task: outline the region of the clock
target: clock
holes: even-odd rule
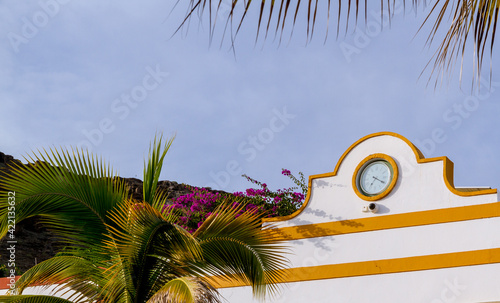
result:
[[[367,165],[362,171],[359,177],[359,187],[362,191],[368,195],[375,195],[380,193],[384,191],[388,186],[392,178],[392,170],[390,166],[387,161],[381,160],[375,160]]]
[[[372,201],[381,199],[391,192],[395,185],[398,177],[398,168],[396,163],[390,156],[383,154],[372,154],[359,163],[355,171],[353,177],[353,187],[357,195],[364,200]]]

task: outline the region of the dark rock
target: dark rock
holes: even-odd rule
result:
[[[14,159],[14,157],[9,155],[5,155],[4,153],[0,152],[0,163],[5,164],[6,164]]]

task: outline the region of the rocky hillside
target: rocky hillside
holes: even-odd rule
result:
[[[16,265],[22,272],[36,264],[53,256],[60,248],[55,244],[53,235],[42,227],[37,221],[37,217],[22,222],[16,225],[15,238],[17,241],[15,249]],[[172,199],[190,193],[189,186],[172,181],[160,181],[157,187],[161,190],[166,190],[169,194],[169,198]],[[0,178],[2,178],[9,172],[9,168],[15,164],[22,165],[21,161],[15,159],[11,156],[0,152]],[[129,191],[133,198],[141,199],[142,195],[142,181],[135,178],[123,178],[129,188]],[[6,267],[9,261],[9,256],[8,245],[5,239],[0,239],[0,276],[2,266]],[[0,201],[1,204],[5,201]]]

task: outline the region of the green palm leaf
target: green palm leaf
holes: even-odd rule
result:
[[[20,295],[16,296],[0,296],[0,299],[2,303],[72,303],[73,301],[57,297],[42,295]]]
[[[170,139],[162,145],[163,138],[161,134],[159,137],[156,136],[151,144],[149,152],[148,161],[143,164],[145,164],[143,186],[143,200],[147,202],[152,204],[155,197],[157,193],[156,192],[158,182],[163,165],[163,161],[172,143],[175,138],[175,136]]]
[[[181,277],[173,279],[168,282],[147,301],[147,303],[174,303],[179,302],[192,303],[196,302],[217,303],[222,302],[219,298],[218,292],[209,284],[200,279],[192,277]]]
[[[165,207],[167,194],[157,191],[157,184],[164,158],[173,138],[163,145],[161,136],[153,141],[145,171],[145,188],[144,201],[131,200],[123,183],[111,173],[110,167],[88,153],[56,149],[34,155],[30,160],[35,163],[27,166],[19,165],[0,184],[9,191],[0,193],[5,199],[11,191],[15,192],[16,222],[38,215],[43,224],[55,232],[66,246],[63,252],[31,268],[16,283],[16,294],[0,297],[1,302],[124,302],[220,302],[218,291],[212,283],[222,276],[227,280],[242,281],[252,286],[256,295],[264,297],[269,289],[272,293],[276,288],[267,284],[280,282],[286,261],[282,254],[282,247],[277,237],[269,228],[261,228],[262,214],[243,212],[243,206],[235,208],[229,206],[221,207],[192,235],[176,223],[178,217],[173,208]],[[46,296],[33,296],[19,295],[28,287],[37,285],[47,288],[55,286],[56,295],[64,295],[68,299],[63,299]],[[0,204],[0,218],[5,219],[9,214],[8,203]],[[1,236],[8,232],[7,219],[0,222]]]
[[[103,269],[99,268],[99,262],[95,258],[90,260],[81,257],[65,255],[63,254],[42,262],[36,265],[23,274],[20,279],[16,282],[16,291],[22,293],[27,287],[34,286],[45,286],[45,288],[56,285],[54,292],[61,294],[71,293],[68,298],[73,302],[88,302],[98,298],[101,289],[104,282]]]
[[[1,201],[7,201],[8,190],[15,193],[15,206],[16,224],[28,218],[36,216],[40,217],[40,222],[50,229],[69,245],[90,245],[98,241],[106,231],[107,213],[127,197],[127,192],[123,183],[115,179],[110,167],[90,154],[77,151],[72,153],[67,150],[55,150],[41,152],[30,157],[31,165],[14,167],[5,179],[0,180],[1,184],[7,191],[0,193]],[[0,237],[5,236],[8,231],[7,219],[1,219],[0,224]],[[6,218],[9,210],[9,205],[5,203],[0,203],[0,218]]]
[[[118,227],[108,226],[111,232],[110,241],[105,242],[110,250],[115,245],[121,253],[119,263],[108,271],[108,280],[112,281],[127,268],[128,273],[135,277],[133,289],[134,296],[141,302],[145,301],[172,279],[189,275],[189,262],[202,260],[202,253],[198,242],[186,230],[170,221],[173,217],[157,210],[147,203],[138,203],[131,201],[126,205],[120,206],[109,215]],[[107,286],[112,298],[124,290],[120,287]]]
[[[254,295],[259,298],[263,298],[268,294],[274,295],[278,290],[277,283],[282,282],[285,274],[284,270],[288,265],[288,259],[283,255],[287,248],[271,225],[262,228],[262,219],[265,214],[248,211],[244,212],[246,205],[242,204],[236,208],[226,204],[219,208],[207,219],[193,235],[199,239],[205,261],[200,267],[200,271],[225,280],[234,280],[252,286]]]

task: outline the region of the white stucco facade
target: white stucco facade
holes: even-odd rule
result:
[[[281,230],[292,252],[289,256],[291,267],[287,283],[283,283],[281,296],[266,301],[274,302],[500,302],[500,206],[497,190],[487,188],[455,189],[453,183],[453,163],[445,157],[426,159],[414,145],[402,136],[392,133],[377,133],[358,140],[343,154],[332,173],[311,176],[309,182],[309,192],[303,207],[293,215],[269,222]],[[367,159],[383,157],[391,158],[396,165],[395,184],[382,196],[362,197],[357,181]],[[220,288],[221,292],[229,302],[257,302],[252,298],[250,286]],[[363,207],[375,202],[379,210],[375,213],[363,211]]]

